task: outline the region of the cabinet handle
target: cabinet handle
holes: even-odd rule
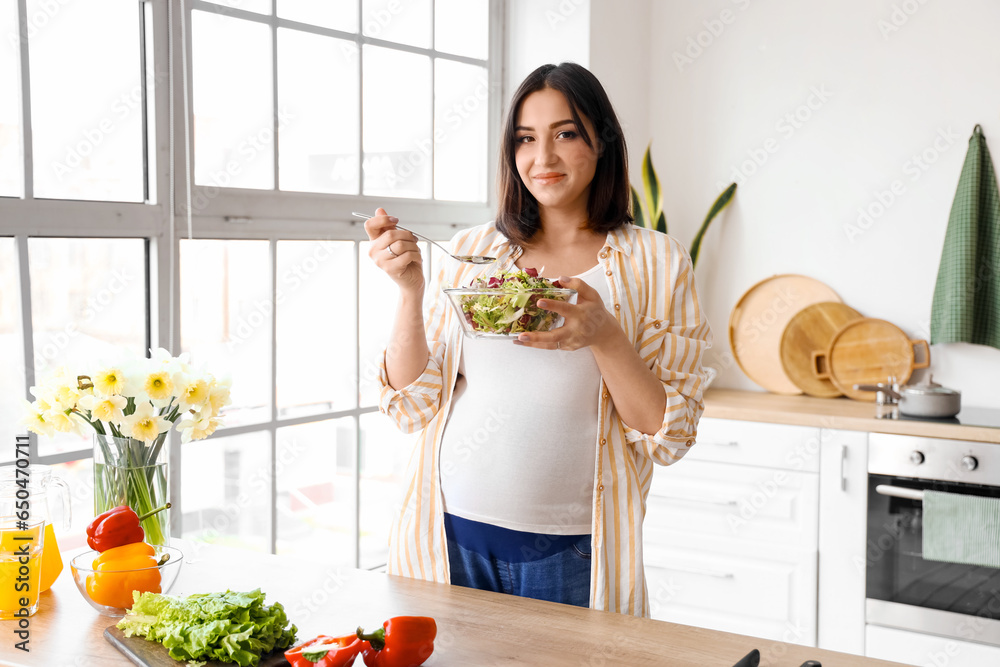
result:
[[[698,575],[706,576],[723,579],[735,579],[735,574],[731,572],[724,572],[695,568],[690,568],[670,565],[672,566],[664,566],[663,569],[671,570],[684,573]]]
[[[841,490],[846,492],[847,484],[847,470],[848,448],[846,445],[841,445]]]
[[[669,500],[701,504],[735,507],[739,506],[737,500],[729,500],[718,498],[712,498],[691,496],[659,495],[659,497]]]

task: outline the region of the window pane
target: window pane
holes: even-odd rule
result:
[[[271,36],[269,26],[196,10],[193,14],[192,60],[193,82],[195,182],[200,185],[247,188],[270,189],[274,186]]]
[[[362,452],[360,490],[360,543],[361,557],[359,567],[369,569],[387,563],[389,532],[394,515],[398,510],[405,480],[406,465],[419,434],[403,434],[382,413],[367,413],[360,417]]]
[[[280,189],[285,190],[354,194],[359,191],[358,146],[359,121],[357,47],[354,43],[293,30],[279,29],[279,107],[290,121],[280,128]]]
[[[19,52],[16,37],[18,33],[17,14],[17,4],[13,2],[0,3],[0,35],[5,36],[6,43],[0,49],[0,196],[22,196],[22,171],[20,110],[21,101],[19,75]]]
[[[130,201],[143,201],[144,173],[142,156],[139,9],[137,3],[117,0],[96,0],[84,3],[54,3],[44,0],[27,0],[27,14],[35,29],[29,28],[30,84],[35,196],[41,198]]]
[[[145,241],[140,239],[30,238],[28,242],[31,287],[35,382],[40,383],[62,366],[75,373],[123,355],[145,356],[147,310],[145,268]],[[91,448],[91,438],[58,433],[55,437],[38,437],[39,453],[43,455]]]
[[[0,238],[0,358],[5,361],[4,365],[8,370],[0,374],[0,464],[14,459],[15,434],[27,434],[25,426],[19,423],[23,416],[21,400],[25,398],[25,385],[23,347],[21,343],[19,310],[20,304],[18,268],[15,243],[12,238]]]
[[[395,284],[368,256],[371,242],[360,242],[359,255],[359,328],[360,378],[359,387],[361,407],[377,405],[379,400],[378,377],[382,354],[389,340],[396,313],[396,305],[399,289]],[[420,241],[419,246],[424,258],[424,266],[428,267],[428,244]]]
[[[431,46],[431,0],[364,0],[362,21],[364,35],[394,42],[427,48]]]
[[[436,0],[435,11],[435,46],[436,50],[485,60],[488,56],[489,40],[488,24],[489,20],[489,0]]]
[[[429,57],[365,45],[363,53],[364,83],[364,136],[364,195],[429,198],[431,194],[431,97],[432,89],[430,61]]]
[[[331,410],[342,410],[356,407],[356,366],[355,299],[353,241],[279,241],[278,245],[277,396],[280,417],[291,417]]]
[[[271,14],[271,0],[206,0],[207,2],[232,8],[239,9],[262,14]]]
[[[213,375],[220,379],[229,375],[232,381],[231,394],[232,404],[224,409],[224,426],[233,426],[264,421],[270,418],[271,321],[273,309],[269,277],[269,254],[267,241],[180,240],[181,350],[190,353],[196,362],[210,362]]]
[[[356,0],[345,1],[289,0],[278,0],[277,8],[279,17],[310,24],[322,26],[333,29],[356,33],[358,29],[358,5]]]
[[[63,479],[69,487],[71,502],[71,528],[65,531],[59,523],[54,525],[59,547],[63,551],[79,547],[85,547],[87,543],[86,527],[94,518],[93,477],[93,460],[88,458],[65,463],[51,465],[52,475]],[[64,561],[64,569],[69,572],[69,563]],[[67,576],[61,573],[60,577]]]
[[[279,429],[276,461],[278,529],[277,553],[316,560],[331,565],[353,566],[355,550],[352,534],[353,518],[355,514],[354,466],[356,441],[354,418],[343,418]]]
[[[182,496],[183,500],[182,537],[210,543],[269,552],[269,535],[271,511],[271,475],[270,436],[268,432],[254,432],[236,436],[224,437],[213,436],[204,440],[190,442],[182,446]]]
[[[436,199],[485,202],[487,198],[487,151],[488,133],[487,128],[489,86],[487,69],[437,58],[435,62],[435,128],[434,189]]]

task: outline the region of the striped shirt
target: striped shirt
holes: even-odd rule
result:
[[[646,617],[650,614],[642,561],[642,520],[655,464],[668,465],[678,461],[694,443],[698,421],[703,410],[701,360],[713,337],[697,298],[692,265],[686,250],[670,236],[630,224],[610,232],[597,258],[608,281],[615,317],[640,356],[660,380],[667,400],[660,430],[652,436],[628,427],[618,416],[605,383],[600,384],[592,522],[593,551],[590,607]],[[497,262],[484,266],[445,261],[426,297],[430,307],[425,322],[430,357],[422,374],[408,386],[396,391],[389,386],[384,358],[380,366],[380,408],[406,433],[422,432],[409,461],[402,501],[390,533],[388,573],[445,583],[450,582],[439,472],[440,446],[458,372],[463,337],[454,310],[441,289],[468,285],[477,277],[514,269],[522,249],[502,235],[492,223],[460,231],[451,241],[454,254],[496,256]]]

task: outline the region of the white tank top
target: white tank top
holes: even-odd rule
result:
[[[455,392],[440,451],[440,472],[445,511],[459,517],[521,531],[565,535],[590,534],[601,374],[589,348],[572,351],[537,349],[515,345],[508,339],[464,339]],[[612,300],[600,263],[578,277],[597,290],[609,312]]]

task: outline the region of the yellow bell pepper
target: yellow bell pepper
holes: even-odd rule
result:
[[[121,608],[131,608],[133,601],[133,591],[160,593],[161,576],[153,547],[143,542],[136,542],[108,549],[93,561],[93,568],[96,572],[88,576],[86,584],[87,592],[91,599],[99,604]]]

